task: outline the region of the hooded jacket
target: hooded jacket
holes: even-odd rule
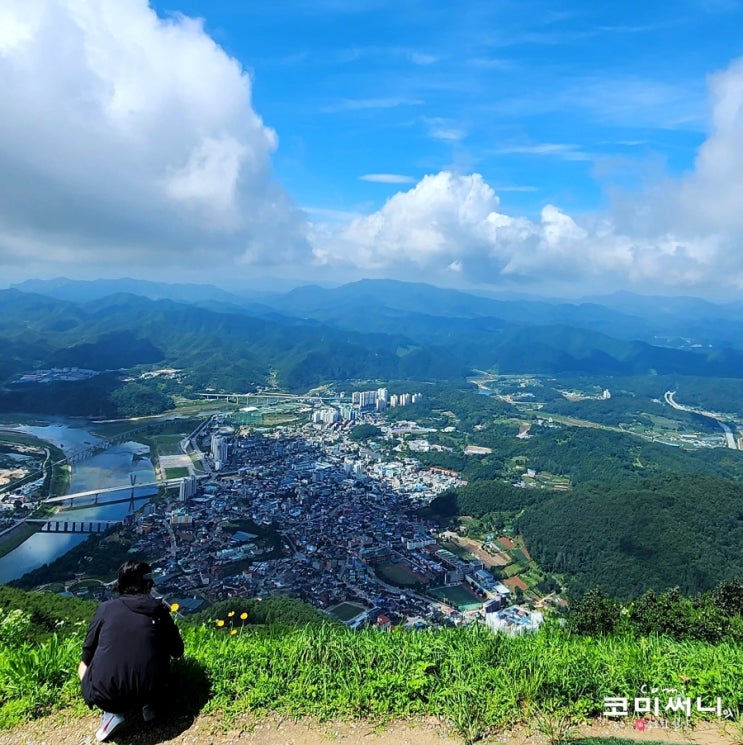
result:
[[[183,641],[168,609],[163,602],[148,595],[122,595],[103,603],[97,609],[90,623],[82,651],[82,661],[88,666],[81,683],[83,698],[89,706],[97,706],[106,711],[120,713],[155,701],[166,687],[169,671],[170,657],[180,657],[184,650]]]

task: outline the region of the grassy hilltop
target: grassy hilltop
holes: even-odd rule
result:
[[[716,719],[716,712],[696,713],[697,697],[704,707],[713,707],[717,699],[738,719],[743,709],[743,644],[731,633],[716,643],[676,639],[658,634],[643,635],[628,625],[612,634],[594,636],[583,634],[573,621],[564,628],[549,623],[537,633],[518,637],[496,635],[482,627],[416,632],[351,631],[286,598],[216,606],[199,619],[178,621],[185,640],[186,656],[175,664],[179,683],[171,703],[175,713],[218,712],[227,719],[245,710],[260,715],[272,712],[295,717],[308,716],[321,720],[364,718],[379,720],[433,715],[447,722],[469,743],[490,733],[524,723],[547,729],[602,715],[605,697],[627,697],[631,702],[645,691],[672,689],[691,700],[691,719]],[[67,709],[71,717],[85,714],[75,672],[91,604],[52,596],[0,588],[0,727],[6,729],[58,709]],[[612,609],[598,596],[584,610],[584,621]],[[281,619],[294,618],[298,625],[281,624]],[[683,714],[670,712],[665,715],[669,721]]]

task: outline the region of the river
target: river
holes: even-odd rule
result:
[[[130,495],[130,475],[135,474],[137,483],[155,482],[155,473],[149,457],[149,448],[141,443],[128,442],[113,447],[86,460],[72,464],[70,493],[117,486],[122,485],[121,499]],[[30,537],[21,545],[0,559],[0,584],[8,582],[61,556],[75,546],[87,539],[87,534],[39,533]],[[32,435],[52,443],[67,453],[73,453],[96,444],[101,440],[84,428],[62,424],[43,426],[20,426],[12,428]],[[65,515],[77,521],[116,520],[123,518],[129,511],[129,502],[115,504],[93,505],[69,511],[65,509],[58,514],[60,518]],[[156,491],[151,487],[147,489],[138,488],[134,491],[138,497]],[[137,508],[141,507],[144,501],[137,499]],[[108,494],[105,498],[110,500],[114,495]]]

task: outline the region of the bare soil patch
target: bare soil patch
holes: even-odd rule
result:
[[[128,723],[108,741],[117,745],[331,745],[338,743],[345,745],[462,745],[464,740],[448,726],[435,718],[377,723],[364,721],[323,723],[312,721],[298,721],[277,717],[259,719],[247,714],[227,721],[216,715],[206,715],[193,720],[178,719],[145,725],[140,722]],[[724,723],[705,723],[691,730],[676,730],[672,728],[648,727],[643,732],[633,728],[630,721],[624,727],[616,723],[598,720],[575,730],[570,739],[578,742],[585,737],[624,738],[640,743],[685,743],[689,745],[736,745],[741,738],[724,731]],[[0,733],[0,745],[96,745],[94,733],[99,723],[99,717],[70,718],[63,713],[34,721],[16,729]],[[482,740],[483,745],[547,745],[547,738],[529,727],[495,733]]]

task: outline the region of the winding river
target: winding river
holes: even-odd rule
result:
[[[155,482],[155,473],[149,457],[149,448],[141,443],[128,442],[113,447],[86,460],[73,464],[71,474],[70,493],[117,486],[122,485],[122,499],[130,494],[130,475],[135,474],[137,483]],[[73,547],[87,539],[87,534],[39,533],[30,537],[21,545],[0,559],[0,584],[8,582],[61,556]],[[45,426],[20,426],[11,428],[27,433],[54,444],[67,453],[83,450],[101,441],[86,428],[61,424],[53,424]],[[114,504],[92,505],[58,513],[60,518],[66,514],[75,520],[119,520],[129,512],[129,502]],[[137,496],[145,495],[149,491],[140,488],[136,490]]]

